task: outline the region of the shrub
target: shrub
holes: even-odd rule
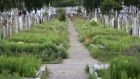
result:
[[[98,25],[97,20],[97,18],[93,18],[90,22],[91,26],[97,26]]]
[[[65,10],[63,9],[59,9],[58,12],[58,17],[59,21],[66,21],[66,19]]]

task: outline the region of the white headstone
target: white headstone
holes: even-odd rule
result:
[[[120,22],[121,22],[119,16],[118,19],[118,29],[119,31],[121,27]]]
[[[22,32],[23,30],[23,16],[19,16],[19,27]]]
[[[112,28],[116,27],[115,26],[115,18],[113,16],[111,23]]]
[[[132,30],[132,34],[133,36],[137,36],[137,18],[134,18],[133,23]]]
[[[15,32],[18,33],[19,26],[17,25],[19,25],[18,16],[15,16],[15,28],[16,26]]]
[[[129,32],[128,27],[128,22],[127,13],[125,17],[125,18],[126,30],[127,34]]]

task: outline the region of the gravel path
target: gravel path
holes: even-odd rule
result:
[[[88,50],[78,41],[78,33],[77,33],[75,28],[72,22],[73,21],[68,20],[68,26],[70,44],[71,46],[68,51],[69,55],[69,58],[64,60],[62,64],[49,64],[47,65],[49,72],[50,73],[48,78],[46,79],[88,79],[87,76],[87,75],[84,70],[86,65],[88,64],[92,64],[99,63],[99,62],[91,57]]]

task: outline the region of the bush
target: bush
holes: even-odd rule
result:
[[[98,25],[97,20],[97,18],[93,18],[90,22],[91,26],[97,26]]]
[[[66,19],[65,10],[63,9],[59,9],[58,12],[58,17],[59,21],[66,21]]]

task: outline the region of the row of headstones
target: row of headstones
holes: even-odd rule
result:
[[[2,16],[2,30],[3,28],[2,33],[3,38],[11,36],[13,32],[19,33],[17,32],[21,31],[25,30],[23,29],[29,30],[31,26],[32,25],[37,24],[42,21],[43,21],[42,18],[43,17],[41,13],[39,14],[40,13],[33,14],[35,15],[30,14],[26,11],[27,12],[23,12],[15,13],[15,11],[11,11],[13,12],[10,12],[10,16],[9,14],[2,15],[1,18]]]
[[[112,14],[108,15],[103,15],[100,13],[100,9],[98,8],[99,9],[95,9],[94,13],[93,11],[92,14],[93,16],[90,17],[95,17],[91,19],[96,19],[96,21],[98,17],[103,25],[104,24],[106,26],[110,26],[112,28],[117,28],[118,30],[125,29],[127,33],[129,33],[133,35],[133,36],[137,36],[140,37],[140,29],[139,24],[140,20],[138,19],[140,19],[139,14],[140,16],[140,12],[138,9],[137,11],[137,15],[136,13],[136,9],[138,8],[132,7],[124,7],[124,8],[120,13],[119,15],[118,12],[113,12]],[[86,17],[87,19],[87,13],[85,9],[83,7],[82,10],[83,17]],[[130,12],[127,12],[128,11]]]
[[[46,9],[42,9],[38,10],[35,12],[34,10],[29,13],[28,11],[20,12],[19,12],[15,9],[10,12],[5,12],[1,14],[0,18],[1,34],[0,34],[2,38],[4,38],[8,37],[12,35],[12,33],[17,33],[21,31],[28,30],[30,30],[31,26],[33,26],[37,24],[41,23],[45,20],[47,20],[51,18],[51,15],[52,17],[55,13],[56,15],[56,9],[54,8],[50,8]],[[47,18],[45,14],[47,13]]]
[[[77,10],[78,12],[78,6],[74,6],[76,7],[67,7],[65,8],[66,14],[70,14],[68,15],[72,16],[78,13]]]
[[[124,6],[123,4],[122,8],[124,8],[119,12],[123,13],[127,13],[132,14],[133,12],[133,14],[138,12],[139,14],[140,11],[137,10],[139,9],[135,6]]]
[[[115,28],[119,29],[117,30],[125,29],[127,33],[129,33],[133,35],[134,36],[139,36],[140,38],[140,32],[139,21],[139,17],[138,16],[136,17],[132,16],[128,14],[122,15],[121,14],[117,17],[114,17],[116,16],[109,18],[110,17],[106,15],[102,15],[100,16],[101,20],[101,23],[105,25],[105,26],[109,26],[114,29]],[[130,26],[130,30],[129,28]]]

